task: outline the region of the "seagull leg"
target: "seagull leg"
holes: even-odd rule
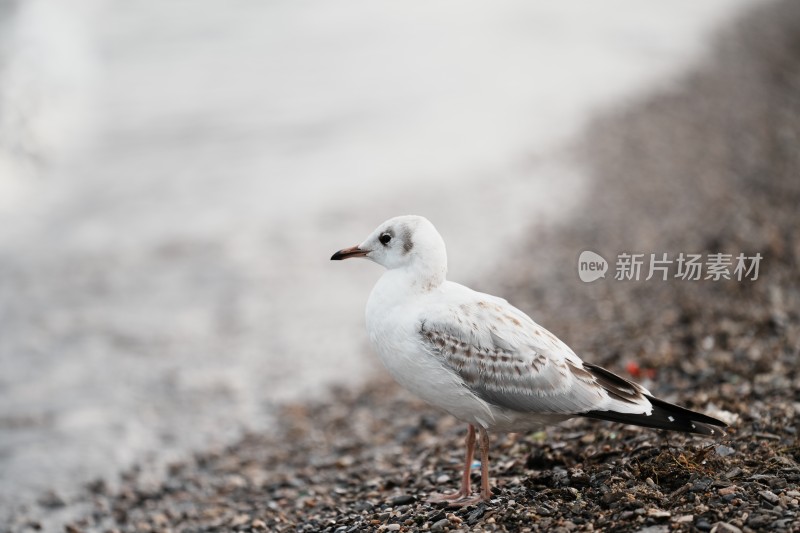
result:
[[[430,501],[435,502],[447,501],[448,507],[464,507],[486,501],[491,500],[491,492],[489,480],[489,436],[487,431],[483,428],[479,426],[480,437],[480,441],[479,445],[481,454],[481,489],[479,494],[471,496],[469,489],[469,470],[466,471],[467,491],[464,493],[464,485],[457,494],[444,496],[439,499]],[[468,453],[470,460],[468,466],[471,462],[471,450],[468,446]],[[472,431],[473,447],[474,445],[474,428],[470,426]]]
[[[489,459],[488,455],[489,443],[489,436],[487,431],[483,427],[479,428],[480,436],[480,440],[479,444],[481,455],[481,489],[479,494],[472,496],[466,496],[460,499],[450,502],[447,506],[454,507],[463,507],[480,503],[491,499],[491,493],[489,479]]]
[[[491,493],[489,477],[489,435],[485,428],[480,428],[480,440],[481,462],[481,482],[480,501],[487,501],[491,499]]]
[[[462,475],[461,486],[458,492],[451,494],[432,494],[428,501],[432,503],[450,502],[468,497],[471,493],[471,486],[470,475],[473,458],[476,439],[475,427],[469,424],[466,440],[466,454],[464,470]]]

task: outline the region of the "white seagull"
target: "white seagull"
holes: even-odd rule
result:
[[[453,494],[436,494],[429,501],[461,506],[491,499],[488,471],[488,431],[520,432],[533,430],[579,416],[649,427],[709,435],[721,434],[722,421],[654,398],[648,390],[597,366],[585,363],[562,341],[505,300],[446,280],[447,256],[443,238],[426,218],[419,216],[399,216],[382,223],[361,244],[335,252],[332,261],[361,256],[388,268],[371,292],[366,309],[366,324],[371,343],[395,380],[417,396],[468,424],[466,455],[460,490]],[[479,495],[471,495],[470,471],[476,439],[476,428],[480,436],[481,484]]]

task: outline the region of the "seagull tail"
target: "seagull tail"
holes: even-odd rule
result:
[[[662,429],[713,436],[720,436],[725,433],[720,429],[728,425],[724,422],[714,418],[664,401],[645,394],[645,396],[652,406],[651,414],[624,413],[612,411],[592,411],[581,413],[581,416],[597,419],[622,423],[657,429]]]

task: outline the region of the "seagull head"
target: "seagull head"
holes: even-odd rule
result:
[[[338,251],[330,259],[341,260],[353,257],[364,257],[389,269],[407,268],[419,270],[427,270],[444,276],[447,266],[446,248],[442,238],[431,222],[421,216],[408,215],[391,218],[379,225],[361,244]]]

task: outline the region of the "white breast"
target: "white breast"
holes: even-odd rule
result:
[[[465,422],[488,428],[495,426],[496,412],[467,388],[460,377],[448,369],[434,356],[425,350],[419,339],[419,331],[425,294],[398,298],[391,283],[391,276],[384,275],[372,291],[366,308],[366,320],[369,339],[385,367],[399,384],[420,398]]]

